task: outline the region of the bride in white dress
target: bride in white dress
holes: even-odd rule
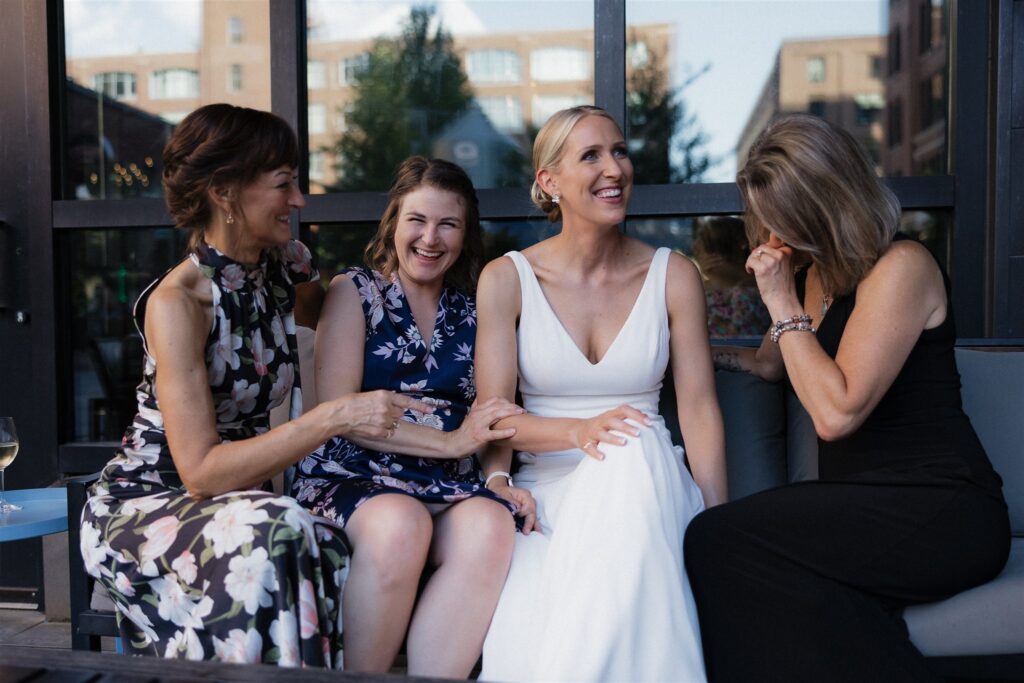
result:
[[[514,251],[488,265],[479,280],[476,378],[480,401],[497,395],[512,400],[518,383],[527,414],[499,422],[517,433],[482,457],[488,485],[497,491],[513,484],[507,474],[513,447],[520,461],[514,489],[530,514],[516,540],[510,572],[484,645],[481,680],[546,680],[699,681],[705,678],[697,616],[683,561],[683,537],[688,522],[705,507],[726,501],[723,427],[716,396],[707,332],[704,293],[698,272],[687,259],[664,248],[656,250],[620,232],[632,186],[633,171],[621,131],[609,114],[596,107],[578,107],[556,113],[538,134],[534,149],[534,202],[562,225],[561,233],[520,253]],[[691,476],[658,411],[659,390],[670,360]]]

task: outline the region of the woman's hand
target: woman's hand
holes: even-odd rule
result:
[[[434,412],[434,406],[401,394],[385,390],[350,394],[319,405],[332,412],[327,416],[332,429],[331,436],[340,435],[357,438],[378,439],[390,437],[407,409],[430,413]]]
[[[629,419],[647,426],[651,424],[650,419],[642,412],[628,405],[623,405],[586,420],[579,420],[572,431],[572,437],[574,444],[589,456],[602,461],[605,456],[596,448],[600,443],[605,442],[623,446],[627,442],[623,434],[634,436],[639,436],[639,430],[625,420]]]
[[[461,457],[474,453],[488,442],[510,438],[516,433],[515,428],[493,429],[493,425],[504,418],[525,413],[524,409],[502,397],[493,397],[482,403],[474,402],[458,430],[449,433],[451,453],[452,457]]]
[[[755,276],[761,297],[774,319],[781,319],[802,312],[796,293],[794,270],[792,263],[793,249],[773,235],[768,242],[760,245],[752,251],[745,264],[746,271]]]
[[[523,518],[522,533],[528,535],[532,530],[541,533],[541,528],[537,520],[536,502],[531,493],[526,489],[510,486],[504,478],[498,476],[488,488],[499,497],[517,506],[516,516]]]

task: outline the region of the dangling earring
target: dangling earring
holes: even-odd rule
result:
[[[559,205],[560,203],[560,196],[556,194],[551,197],[552,201],[555,205]]]
[[[231,225],[235,223],[235,219],[230,211],[227,215],[226,220],[226,224]]]

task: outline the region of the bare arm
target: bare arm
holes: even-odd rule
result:
[[[394,415],[401,415],[402,405],[391,405],[376,399],[359,403],[348,401],[329,401],[297,419],[256,437],[222,444],[216,429],[215,407],[209,385],[204,346],[209,330],[208,307],[185,285],[167,283],[153,292],[148,303],[145,327],[150,350],[157,362],[156,391],[173,460],[185,486],[193,497],[199,499],[234,490],[252,488],[282,471],[332,436],[344,430],[361,429],[369,433],[384,433]]]
[[[328,399],[336,399],[357,394],[361,390],[364,366],[366,323],[356,284],[346,276],[340,275],[333,279],[324,305],[315,343],[315,369],[318,395]],[[369,449],[440,459],[456,459],[471,454],[487,441],[511,436],[512,430],[490,430],[491,425],[503,417],[521,412],[519,408],[508,402],[493,401],[474,406],[458,430],[444,432],[425,425],[414,424],[400,419],[388,435],[342,434],[349,440]]]
[[[512,401],[518,377],[516,323],[521,307],[518,274],[510,258],[500,258],[490,263],[483,271],[478,286],[478,318],[476,375],[479,401],[498,395]],[[626,440],[612,431],[636,435],[637,429],[625,421],[628,417],[644,424],[649,419],[641,412],[626,405],[591,419],[551,418],[523,414],[503,419],[497,427],[515,427],[516,434],[500,444],[522,451],[543,452],[581,448],[591,457],[604,458],[596,446],[601,442],[623,444]]]
[[[704,290],[697,270],[689,260],[675,254],[670,258],[666,288],[666,301],[669,319],[671,363],[677,398],[679,424],[685,439],[688,460],[696,483],[701,490],[706,506],[710,507],[727,501],[724,428],[717,397],[707,329]]]
[[[712,346],[711,352],[714,368],[734,372],[746,372],[754,375],[766,381],[775,382],[780,381],[785,375],[785,368],[782,357],[777,345],[771,342],[766,333],[759,347],[719,346]]]
[[[924,247],[916,243],[906,241],[893,244],[858,286],[856,305],[846,325],[835,360],[826,354],[814,335],[798,332],[784,333],[778,344],[793,388],[813,420],[818,435],[827,441],[843,438],[859,428],[891,386],[923,330],[938,326],[946,317],[946,294],[940,271]],[[781,319],[804,313],[793,286],[787,249],[767,249],[761,264],[752,264],[763,292],[768,291],[765,301],[774,318]]]

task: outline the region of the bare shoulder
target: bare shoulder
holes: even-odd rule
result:
[[[677,251],[672,251],[669,256],[667,267],[666,284],[670,293],[681,288],[688,290],[696,288],[703,292],[703,287],[698,269],[691,259]]]
[[[358,288],[354,280],[344,273],[341,273],[334,276],[330,282],[328,288],[328,295],[334,297],[349,297],[358,295]]]
[[[858,289],[870,289],[895,284],[902,286],[912,285],[925,290],[932,289],[944,293],[944,286],[941,272],[932,254],[921,243],[911,240],[899,240],[890,245],[864,279]]]
[[[166,275],[149,296],[146,306],[146,317],[145,324],[147,337],[152,337],[154,333],[161,335],[175,335],[180,332],[191,334],[200,334],[199,339],[205,339],[205,332],[212,323],[212,287],[210,281],[187,259]]]
[[[486,264],[479,276],[476,295],[478,312],[483,311],[492,306],[510,306],[518,310],[520,303],[520,288],[519,275],[515,264],[509,256],[505,255],[492,260]]]

